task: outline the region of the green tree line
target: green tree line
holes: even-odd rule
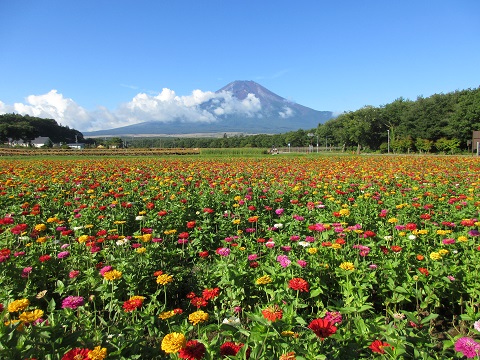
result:
[[[318,126],[317,132],[318,136],[324,138],[330,138],[336,145],[351,147],[360,147],[364,149],[386,151],[388,147],[395,152],[407,152],[411,151],[424,152],[435,151],[446,152],[469,149],[469,142],[472,138],[472,131],[480,129],[480,88],[452,92],[445,94],[435,94],[426,98],[420,96],[414,101],[401,98],[381,107],[366,106],[358,110],[345,113]]]
[[[21,140],[28,142],[40,136],[49,137],[53,143],[69,143],[74,142],[77,140],[80,142],[84,140],[82,133],[74,129],[71,129],[67,126],[60,125],[53,119],[49,119],[34,117],[27,115],[21,115],[12,113],[0,115],[0,140],[2,143],[10,140]]]

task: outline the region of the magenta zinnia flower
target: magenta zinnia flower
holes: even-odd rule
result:
[[[216,251],[216,253],[222,256],[228,256],[230,254],[230,250],[231,249],[227,248],[221,247],[223,248],[218,248]]]
[[[99,273],[100,273],[103,277],[105,273],[112,270],[114,268],[111,266],[104,266],[104,267],[100,269]]]
[[[23,278],[27,278],[32,270],[32,267],[25,267],[22,271],[21,277]]]
[[[291,262],[287,256],[285,255],[279,255],[278,257],[277,255],[277,260],[283,268],[285,268],[289,266]]]
[[[62,259],[67,257],[71,254],[67,251],[62,251],[64,252],[60,252],[57,254],[57,258]]]
[[[469,337],[463,337],[456,340],[455,345],[455,351],[460,352],[465,356],[468,358],[474,358],[479,355],[480,355],[480,344],[478,343],[473,339]]]
[[[63,300],[62,303],[62,308],[65,309],[65,308],[76,309],[84,304],[84,298],[80,296],[69,296]]]

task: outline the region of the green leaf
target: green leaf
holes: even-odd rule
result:
[[[316,297],[324,292],[323,291],[321,288],[317,288],[313,290],[310,293],[310,298],[312,298]]]
[[[438,314],[433,314],[433,313],[429,315],[428,316],[421,320],[421,324],[426,324],[430,322],[432,320],[436,319],[438,316]]]

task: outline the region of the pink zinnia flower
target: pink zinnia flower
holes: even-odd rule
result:
[[[340,324],[342,321],[342,316],[340,312],[335,311],[331,312],[327,311],[325,316],[324,319],[334,324]]]
[[[297,260],[297,264],[303,268],[305,268],[307,266],[307,262],[303,260]]]
[[[27,278],[32,270],[32,267],[25,267],[22,271],[21,277],[23,278]]]
[[[62,308],[65,309],[65,308],[76,309],[84,304],[84,298],[80,296],[69,296],[63,300],[62,303]]]
[[[283,268],[285,268],[289,266],[291,262],[286,255],[279,255],[278,257],[277,255],[277,260]]]
[[[67,251],[65,251],[58,253],[57,256],[59,259],[62,259],[67,257],[71,254]]]
[[[70,270],[69,277],[70,278],[72,279],[78,276],[80,272],[81,271],[73,270],[71,272]]]
[[[275,246],[275,242],[274,241],[270,241],[270,240],[266,242],[265,245],[267,248],[273,248]]]
[[[218,248],[216,251],[217,254],[223,256],[228,256],[230,254],[230,250],[231,249],[227,248],[221,247],[223,248]]]
[[[114,268],[111,266],[106,266],[102,268],[99,272],[103,277],[105,273],[112,270]]]
[[[460,352],[465,356],[468,358],[475,358],[475,357],[480,355],[480,344],[478,343],[473,339],[469,337],[460,337],[455,343],[455,351]]]
[[[442,243],[446,245],[450,244],[454,244],[455,243],[455,239],[451,238],[445,238],[447,239],[443,239],[442,242]]]
[[[480,320],[478,320],[474,322],[474,329],[480,332]]]

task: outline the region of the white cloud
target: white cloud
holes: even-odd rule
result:
[[[283,111],[279,112],[280,117],[285,118],[287,118],[293,115],[293,110],[289,107],[285,107],[284,106]]]
[[[190,96],[177,96],[173,90],[164,87],[161,92],[155,95],[140,93],[133,97],[131,101],[121,104],[117,109],[112,111],[103,106],[91,111],[86,110],[70,98],[66,98],[55,90],[42,95],[31,95],[27,97],[25,103],[16,103],[12,105],[7,105],[0,101],[0,114],[13,112],[25,115],[54,119],[61,124],[82,131],[91,131],[121,127],[147,121],[170,122],[176,120],[187,122],[204,122],[209,123],[217,121],[217,116],[232,114],[243,114],[250,117],[256,115],[261,109],[261,102],[254,94],[250,94],[243,100],[236,99],[230,92],[215,93],[208,91],[194,90]],[[208,102],[211,113],[200,106]]]

